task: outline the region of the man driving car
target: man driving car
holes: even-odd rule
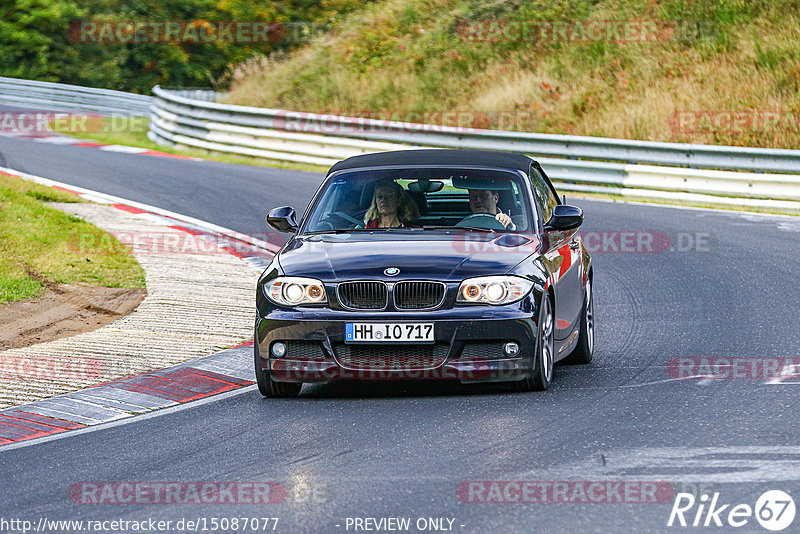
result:
[[[509,215],[502,213],[497,206],[499,195],[498,191],[488,190],[469,189],[469,202],[470,208],[473,214],[489,214],[495,216],[496,220],[509,230],[517,230]]]

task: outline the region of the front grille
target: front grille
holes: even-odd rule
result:
[[[445,292],[445,284],[440,282],[418,281],[404,281],[396,283],[393,293],[396,308],[408,310],[434,308],[440,305],[444,298]]]
[[[322,360],[327,359],[321,342],[305,341],[290,340],[285,342],[287,349],[286,354],[283,358],[302,360]]]
[[[508,358],[503,351],[504,342],[478,342],[476,343],[469,343],[464,346],[461,355],[461,360],[482,360]]]
[[[367,310],[377,310],[386,308],[388,297],[387,286],[382,282],[377,282],[365,281],[363,282],[347,282],[339,284],[337,290],[339,300],[343,307],[352,309]]]
[[[404,371],[436,368],[444,362],[448,351],[448,343],[439,343],[428,345],[349,345],[340,343],[334,345],[334,351],[337,359],[342,366],[349,369],[364,370]]]

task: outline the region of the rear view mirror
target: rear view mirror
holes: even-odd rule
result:
[[[408,183],[408,190],[414,192],[421,192],[428,193],[437,192],[443,189],[444,185],[444,181],[437,180],[421,179],[414,182]]]
[[[273,228],[282,232],[289,232],[293,233],[297,231],[296,214],[294,208],[287,206],[272,209],[267,216],[267,223]]]

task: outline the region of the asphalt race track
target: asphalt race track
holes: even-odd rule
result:
[[[557,366],[554,384],[546,393],[511,393],[505,386],[467,386],[433,383],[347,383],[306,387],[298,400],[266,400],[250,388],[187,406],[15,448],[0,449],[0,515],[31,520],[160,520],[279,517],[276,532],[356,532],[354,518],[410,517],[413,533],[419,518],[445,518],[444,527],[456,532],[679,532],[691,529],[667,525],[676,492],[718,494],[720,506],[743,504],[752,506],[766,490],[782,490],[800,497],[800,375],[784,379],[758,374],[748,362],[742,379],[681,378],[673,358],[773,360],[790,357],[800,365],[800,291],[797,268],[800,251],[800,219],[574,199],[586,213],[585,238],[594,256],[597,338],[594,364],[585,367]],[[244,232],[265,232],[264,216],[271,207],[288,204],[303,210],[322,177],[312,173],[114,153],[0,137],[0,165],[161,207]],[[83,482],[203,482],[278,482],[287,489],[285,501],[275,504],[76,504],[69,489]],[[627,502],[587,502],[578,496],[555,503],[475,503],[491,495],[489,481],[509,481],[648,482],[671,491],[654,503],[633,497]],[[765,532],[753,516],[742,529],[710,527],[695,530]],[[462,491],[470,481],[486,481],[474,499]],[[636,244],[657,243],[653,252],[636,251]],[[685,517],[693,522],[697,505]],[[799,517],[787,531],[798,531]]]

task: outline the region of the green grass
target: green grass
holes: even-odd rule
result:
[[[57,283],[138,289],[145,287],[144,272],[130,252],[116,238],[87,222],[48,206],[44,202],[80,202],[79,198],[74,195],[0,173],[0,304],[34,297],[40,293],[47,283]],[[102,249],[78,246],[85,242],[98,243],[112,243],[116,245]]]

